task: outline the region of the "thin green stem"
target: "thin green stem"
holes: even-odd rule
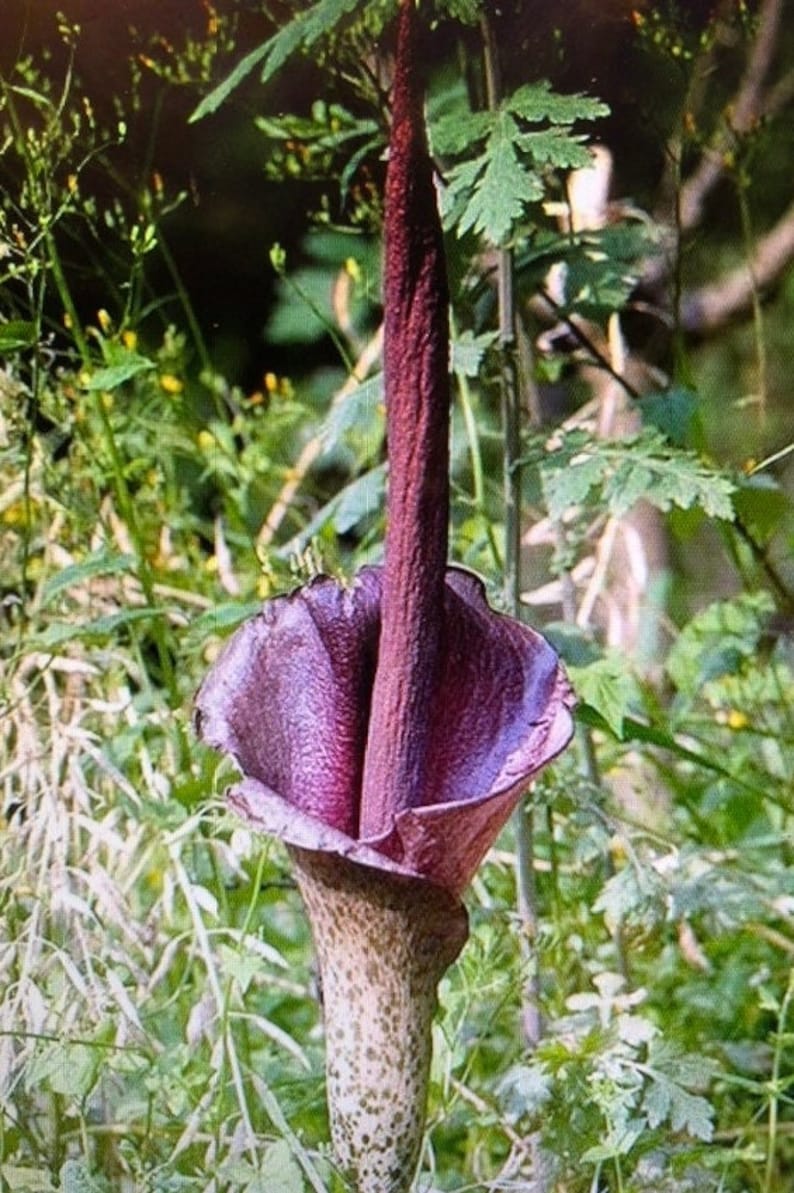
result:
[[[780,1009],[774,1049],[772,1071],[768,1085],[770,1092],[766,1160],[763,1193],[773,1193],[773,1185],[775,1173],[775,1163],[778,1135],[780,1082],[784,1047],[787,1037],[786,1026],[792,999],[794,995],[794,969],[790,969],[787,988]]]
[[[763,311],[760,294],[752,264],[755,239],[747,192],[747,184],[742,171],[737,180],[737,193],[744,248],[752,282],[751,293],[752,315],[757,369],[758,373],[758,400],[760,420],[760,428],[763,435],[766,423],[767,395],[767,353]]]
[[[521,439],[521,406],[516,341],[516,314],[514,288],[514,258],[511,248],[500,246],[497,251],[497,291],[501,402],[504,444],[503,484],[505,513],[504,594],[507,609],[515,618],[521,619],[521,514],[522,492]],[[539,919],[534,868],[533,810],[528,801],[522,801],[514,816],[516,847],[516,877],[519,915],[522,928],[522,951],[526,975],[522,1000],[522,1027],[527,1046],[536,1048],[542,1036],[539,969],[536,952]],[[498,48],[493,29],[485,13],[481,20],[488,105],[492,110],[499,107],[501,84]],[[537,1172],[536,1187],[540,1192],[546,1187],[545,1170],[541,1150],[537,1146],[535,1154]]]
[[[456,376],[458,396],[468,442],[472,473],[472,499],[475,510],[482,520],[494,564],[497,570],[501,571],[504,566],[503,557],[486,510],[484,470],[476,417],[474,411],[471,390],[466,375],[458,372]]]
[[[190,297],[182,279],[179,269],[167,243],[163,236],[162,231],[158,230],[157,235],[157,242],[160,253],[170,275],[191,334],[192,340],[198,354],[203,371],[212,372],[212,361]]]

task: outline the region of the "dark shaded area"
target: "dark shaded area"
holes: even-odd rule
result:
[[[271,183],[265,176],[266,143],[252,123],[257,112],[306,111],[314,99],[327,93],[328,81],[307,58],[285,70],[262,92],[256,74],[213,115],[192,126],[187,119],[200,97],[199,87],[169,85],[144,68],[138,96],[131,89],[130,58],[150,52],[156,34],[179,51],[187,35],[205,36],[211,9],[201,0],[3,0],[5,34],[0,47],[0,70],[6,76],[21,55],[50,56],[52,75],[58,79],[65,53],[57,34],[56,12],[81,25],[75,69],[84,91],[109,120],[114,116],[113,97],[120,99],[130,131],[124,144],[108,156],[116,181],[100,171],[89,182],[100,203],[120,183],[134,196],[158,171],[169,195],[184,191],[188,197],[163,220],[162,233],[181,285],[188,295],[215,367],[232,381],[257,387],[264,369],[291,371],[290,350],[266,345],[263,333],[273,298],[275,277],[267,254],[276,240],[288,248],[291,265],[322,187],[304,182]],[[664,165],[663,148],[684,84],[684,72],[652,62],[638,42],[634,13],[645,5],[624,0],[581,0],[562,6],[527,0],[517,6],[493,6],[491,17],[500,44],[506,91],[535,78],[548,77],[557,89],[588,92],[608,101],[613,115],[599,124],[598,135],[612,148],[619,169],[616,190],[644,202],[652,196]],[[176,278],[158,254],[147,259],[148,298],[156,305],[147,324],[155,341],[169,320],[185,328],[185,310],[176,296]],[[273,32],[258,5],[219,3],[217,9],[238,14],[236,48],[215,63],[215,81],[224,77],[243,56]],[[77,292],[80,309],[90,321],[98,307],[111,304],[95,264],[106,247],[98,244],[96,262],[77,245],[70,260],[80,279]],[[425,33],[422,54],[429,69],[457,56],[459,37],[478,45],[479,31],[441,26]],[[708,0],[694,0],[681,8],[684,26],[695,32],[714,8]],[[327,343],[309,350],[322,362]],[[304,345],[297,363],[302,371],[308,362]],[[469,79],[476,100],[481,79]]]

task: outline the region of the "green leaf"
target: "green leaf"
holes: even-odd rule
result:
[[[343,489],[335,506],[332,520],[334,528],[338,534],[345,534],[355,529],[359,524],[377,514],[383,504],[385,471],[381,466],[372,469]]]
[[[372,464],[379,455],[384,433],[383,388],[383,374],[378,374],[361,384],[341,401],[332,405],[322,425],[320,432],[326,453],[331,453],[340,448],[345,448],[353,453],[358,469]]]
[[[90,1169],[84,1161],[70,1159],[65,1162],[61,1168],[59,1175],[61,1187],[61,1193],[106,1193],[106,1186],[92,1175]]]
[[[83,561],[67,566],[50,578],[45,584],[42,590],[42,607],[47,607],[57,595],[67,589],[82,585],[85,581],[97,576],[112,576],[132,571],[137,563],[134,556],[106,550],[101,550],[86,557]]]
[[[461,153],[471,152],[474,146],[488,136],[494,122],[493,114],[488,111],[454,111],[438,118],[433,124],[431,130],[431,143],[435,153],[456,156]]]
[[[659,875],[650,867],[637,862],[628,864],[607,880],[593,905],[593,910],[604,915],[607,926],[613,931],[628,920],[649,928],[662,918],[665,908],[666,889]]]
[[[529,122],[539,122],[545,120],[558,125],[569,125],[577,121],[590,121],[609,115],[610,110],[608,105],[597,99],[577,93],[571,94],[562,94],[552,91],[550,82],[543,80],[535,83],[523,85],[504,101],[504,106],[522,119]]]
[[[552,1079],[540,1061],[529,1064],[518,1064],[509,1069],[499,1083],[497,1093],[501,1105],[508,1121],[515,1123],[525,1116],[537,1114],[548,1102],[552,1096]]]
[[[235,601],[219,604],[214,606],[191,621],[189,633],[198,637],[208,634],[221,633],[235,628],[244,621],[259,612],[262,606],[262,601]]]
[[[49,1176],[38,1167],[33,1167],[9,1164],[2,1164],[0,1168],[0,1175],[9,1193],[54,1193],[54,1186]]]
[[[346,534],[381,510],[385,491],[385,466],[381,464],[353,480],[321,508],[303,530],[278,551],[279,557],[289,557],[297,550],[302,550],[308,542],[326,526],[330,525],[337,534]]]
[[[592,157],[586,146],[582,143],[582,138],[556,128],[519,134],[518,142],[522,151],[528,155],[536,166],[548,166],[560,169],[571,169],[587,167],[592,164]]]
[[[451,358],[452,370],[456,373],[466,377],[476,377],[479,373],[484,356],[494,344],[497,338],[497,333],[493,332],[482,333],[477,335],[468,329],[451,342]]]
[[[611,516],[622,517],[641,499],[663,511],[673,507],[699,509],[711,517],[733,520],[734,512],[731,497],[737,487],[725,474],[702,462],[695,453],[682,451],[669,444],[658,431],[647,429],[635,437],[623,440],[599,441],[578,430],[557,437],[554,448],[541,458],[540,469],[543,492],[551,518],[559,519],[572,508],[593,501],[606,506]]]
[[[37,333],[35,322],[20,320],[9,320],[0,324],[0,353],[6,353],[20,350],[31,346],[36,343]]]
[[[625,659],[614,652],[585,666],[569,668],[570,677],[577,695],[601,715],[617,738],[622,738],[624,719],[636,694],[635,684]]]
[[[358,0],[322,0],[300,14],[262,45],[249,52],[225,80],[204,98],[188,119],[193,123],[216,111],[236,87],[257,67],[262,63],[261,82],[266,83],[299,48],[308,49],[324,36],[331,32],[343,17],[355,8]]]
[[[87,391],[111,391],[117,388],[140,373],[154,369],[156,365],[150,359],[134,352],[127,352],[124,360],[117,364],[96,370],[90,377],[86,385]]]
[[[459,236],[470,230],[483,234],[492,244],[503,244],[515,223],[520,219],[527,204],[542,199],[543,187],[538,177],[519,160],[517,149],[518,127],[507,112],[499,112],[489,137],[483,157],[479,159],[477,183],[472,192],[458,226]],[[459,171],[455,176],[457,181],[461,176]]]
[[[30,1090],[42,1086],[54,1093],[74,1098],[84,1098],[94,1084],[98,1066],[97,1051],[83,1044],[59,1043],[48,1043],[40,1048],[26,1069],[26,1082]]]
[[[697,695],[706,682],[737,672],[744,662],[755,657],[766,622],[774,609],[774,602],[770,595],[764,592],[741,594],[731,600],[713,603],[691,620],[681,631],[671,649],[666,662],[666,670],[679,692],[685,695]]]
[[[649,1126],[655,1129],[668,1120],[674,1132],[683,1131],[701,1140],[710,1141],[713,1136],[713,1108],[705,1097],[688,1092],[679,1081],[686,1080],[683,1075],[677,1080],[652,1065],[642,1066],[642,1072],[650,1079],[643,1099],[642,1108],[647,1116]],[[709,1062],[703,1061],[708,1068]]]
[[[644,423],[657,429],[676,447],[699,446],[695,441],[694,435],[699,419],[700,404],[697,394],[692,390],[683,386],[675,386],[665,392],[646,395],[637,403]]]
[[[106,615],[88,623],[72,622],[54,622],[35,638],[38,649],[49,650],[56,649],[64,643],[72,640],[95,641],[103,641],[116,634],[118,630],[136,622],[168,615],[169,610],[164,608],[139,607],[123,609],[116,613]]]
[[[646,1128],[643,1119],[631,1119],[609,1131],[603,1142],[588,1149],[582,1156],[582,1160],[586,1162],[599,1165],[629,1153]]]
[[[752,476],[740,478],[733,499],[734,508],[743,525],[749,530],[758,543],[765,544],[780,530],[792,523],[792,499],[781,487],[775,478],[763,473],[758,473]]]
[[[257,1189],[257,1193],[270,1193],[274,1190],[278,1190],[282,1193],[302,1193],[305,1187],[302,1174],[289,1145],[285,1140],[281,1140],[268,1147],[263,1156],[259,1177],[261,1182]]]

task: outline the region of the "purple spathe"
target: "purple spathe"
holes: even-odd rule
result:
[[[534,775],[566,746],[572,734],[571,692],[554,651],[537,632],[488,608],[481,581],[463,570],[449,568],[444,585],[444,624],[437,692],[427,731],[426,779],[421,789],[405,792],[396,807],[385,802],[378,812],[384,828],[378,835],[359,836],[361,789],[380,630],[381,568],[364,568],[349,587],[323,576],[293,593],[270,601],[232,636],[203,683],[196,701],[198,728],[202,739],[236,759],[244,778],[229,791],[230,804],[254,827],[304,849],[329,852],[388,872],[422,878],[459,896]]]

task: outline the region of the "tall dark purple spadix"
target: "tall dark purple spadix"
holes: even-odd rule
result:
[[[415,0],[401,0],[387,187],[384,273],[385,369],[389,478],[384,566],[363,568],[348,586],[326,577],[266,603],[261,612],[236,631],[206,677],[196,699],[196,726],[203,740],[233,756],[244,776],[228,793],[229,802],[251,826],[285,841],[310,920],[323,979],[328,1099],[335,1154],[359,1193],[407,1193],[421,1150],[437,983],[466,940],[467,919],[460,895],[534,774],[561,751],[572,737],[571,692],[554,651],[538,633],[488,608],[481,582],[461,569],[447,567],[449,393],[446,277],[431,167],[426,146],[415,58]]]
[[[379,835],[389,828],[389,817],[400,808],[425,802],[428,756],[443,645],[444,597],[449,507],[449,378],[448,295],[442,235],[422,112],[422,95],[415,62],[415,6],[408,2],[401,7],[385,205],[384,302],[384,369],[389,467],[385,564],[382,580],[380,644],[367,743],[359,833],[363,836]]]

